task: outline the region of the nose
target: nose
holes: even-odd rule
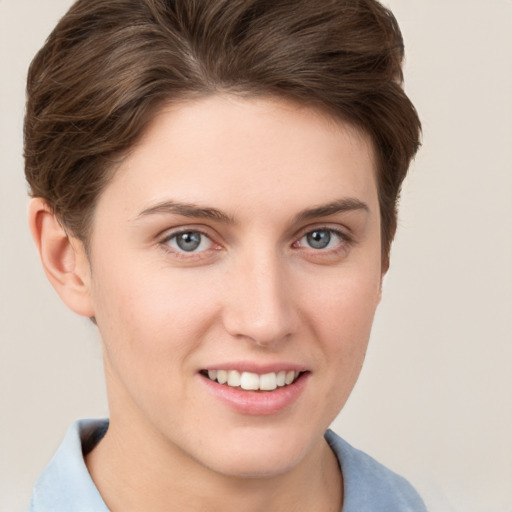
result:
[[[223,310],[223,320],[225,329],[234,337],[247,339],[260,346],[269,346],[277,344],[285,340],[295,333],[298,327],[298,316],[295,305],[290,280],[285,265],[277,255],[261,252],[239,260],[227,277],[229,281],[225,283],[226,297]]]

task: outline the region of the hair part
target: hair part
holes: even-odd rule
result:
[[[28,74],[25,128],[25,170],[32,196],[43,197],[68,230],[86,244],[97,199],[113,174],[120,159],[139,139],[148,123],[163,104],[220,93],[253,96],[278,96],[326,111],[336,119],[352,123],[370,136],[375,146],[381,227],[383,270],[388,268],[391,243],[397,227],[397,204],[401,186],[411,160],[419,147],[420,123],[415,109],[402,88],[403,41],[396,21],[391,13],[375,0],[170,0],[78,0],[60,21],[32,62]]]

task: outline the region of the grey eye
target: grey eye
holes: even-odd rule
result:
[[[195,251],[203,245],[204,245],[203,240],[204,234],[203,236],[200,232],[193,231],[189,232],[184,232],[177,234],[172,237],[170,241],[170,245],[183,251],[187,252],[191,252]]]
[[[315,249],[324,249],[330,245],[331,239],[331,230],[322,229],[320,230],[316,230],[311,232],[306,235],[307,244],[311,247]]]
[[[198,256],[202,253],[205,253],[213,248],[215,245],[208,235],[198,230],[182,230],[169,235],[166,239],[162,240],[162,243],[166,245],[176,253],[180,254],[183,258],[187,255],[193,256],[194,255]]]

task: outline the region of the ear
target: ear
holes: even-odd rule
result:
[[[45,201],[40,198],[33,198],[30,202],[28,215],[31,233],[39,253],[44,270],[49,280],[64,303],[73,311],[83,316],[94,317],[94,312],[90,295],[90,265],[82,242],[75,238],[68,236],[61,224]]]
[[[377,305],[382,301],[382,296],[384,283],[387,277],[387,269],[381,273],[380,284],[378,296],[378,300]]]
[[[379,292],[377,298],[377,305],[379,305],[381,303],[382,299],[382,279],[381,279]]]

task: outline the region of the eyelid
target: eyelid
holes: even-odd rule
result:
[[[211,231],[202,226],[192,225],[180,225],[179,227],[173,228],[169,228],[163,231],[158,235],[157,240],[158,245],[167,253],[179,259],[190,261],[205,259],[211,256],[211,251],[217,251],[222,247],[216,240],[217,237],[212,234]],[[198,233],[209,240],[211,244],[208,248],[197,252],[193,251],[190,252],[178,250],[170,246],[169,241],[183,233]]]
[[[327,264],[337,262],[342,258],[346,257],[357,242],[348,228],[345,230],[337,224],[336,226],[321,224],[307,226],[300,231],[291,247],[296,250],[298,254],[314,263]],[[311,247],[306,243],[301,240],[312,232],[322,230],[328,231],[338,237],[338,240],[333,247],[319,248]]]
[[[172,234],[168,239],[167,237],[165,244],[167,245],[177,252],[187,254],[196,254],[200,253],[205,252],[210,249],[213,244],[211,238],[204,234],[197,231],[184,231],[186,232]],[[192,235],[198,242],[197,246],[190,250],[187,250],[181,247],[180,248],[180,243],[183,235]]]
[[[159,238],[160,243],[164,243],[177,236],[184,233],[199,233],[207,238],[211,239],[211,237],[206,231],[196,227],[182,227],[169,230],[165,230]]]
[[[201,235],[205,236],[211,240],[215,243],[218,236],[213,230],[206,226],[198,224],[181,224],[174,227],[168,227],[157,234],[155,238],[161,243],[165,242],[173,237],[183,233],[194,232],[200,233]]]
[[[338,235],[345,241],[350,243],[354,242],[353,237],[349,228],[344,228],[339,225],[325,224],[320,223],[307,226],[298,231],[294,238],[296,242],[298,241],[306,235],[311,233],[315,231],[319,231],[324,230]]]

